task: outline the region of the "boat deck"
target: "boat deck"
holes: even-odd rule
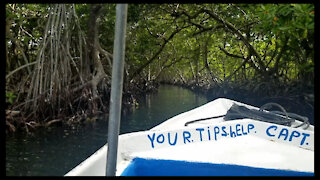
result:
[[[229,138],[219,141],[205,142],[207,143],[200,142],[192,143],[181,146],[175,146],[168,148],[163,148],[149,151],[145,151],[131,154],[131,158],[138,157],[148,159],[160,159],[184,161],[209,163],[222,164],[228,164],[249,166],[274,169],[280,169],[287,170],[287,169],[299,171],[314,172],[314,151],[299,148],[283,143],[274,143],[272,141],[249,135],[250,136],[243,136],[235,138]],[[305,154],[302,156],[297,156],[297,154]],[[226,155],[230,153],[230,157]]]
[[[226,113],[233,103],[245,105],[241,103],[226,99],[221,98],[194,109],[171,118],[150,130],[123,134],[119,136],[117,168],[116,175],[147,175],[152,171],[151,167],[157,168],[153,172],[155,176],[157,173],[170,172],[177,174],[161,174],[165,175],[200,175],[191,173],[193,171],[205,175],[234,175],[232,169],[237,170],[238,175],[314,175],[314,126],[294,128],[292,128],[302,122],[294,122],[292,127],[280,125],[248,119],[225,121],[221,118],[193,123],[187,126],[184,126],[186,122],[199,118],[204,118],[222,115]],[[87,176],[94,175],[101,176],[105,175],[105,169],[107,149],[107,144],[72,170],[66,174],[66,176],[83,175]],[[232,174],[221,174],[217,169],[225,170]],[[137,173],[131,169],[138,169],[142,167],[141,174]],[[184,171],[191,171],[189,173],[180,174]],[[170,168],[176,168],[176,171],[170,171]],[[256,108],[245,104],[249,108]],[[197,167],[203,167],[198,170]],[[166,170],[162,167],[167,167]]]

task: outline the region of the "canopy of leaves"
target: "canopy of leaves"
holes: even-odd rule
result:
[[[163,81],[201,84],[210,86],[219,84],[230,83],[238,84],[252,82],[253,86],[260,83],[287,84],[293,82],[299,82],[313,85],[314,77],[314,18],[315,12],[313,4],[129,4],[126,40],[125,67],[125,87],[129,87],[133,83],[157,81]],[[54,5],[50,4],[6,4],[6,93],[7,103],[23,102],[23,98],[28,90],[30,84],[32,73],[35,69],[34,65],[40,52],[40,45],[45,40],[47,22]],[[75,33],[70,40],[71,44],[66,43],[66,47],[70,47],[70,53],[75,57],[69,57],[75,65],[89,64],[92,70],[88,77],[94,77],[101,72],[107,80],[98,79],[95,85],[107,86],[111,75],[111,69],[115,20],[115,4],[102,4],[97,6],[102,9],[96,20],[99,46],[98,60],[86,55],[87,51],[94,51],[88,43],[94,40],[90,38],[93,10],[94,4],[74,4],[75,16],[65,15],[66,18],[78,17],[77,22],[72,26],[76,26],[79,22],[79,34]],[[79,86],[79,77],[69,77],[70,86]],[[87,38],[83,45],[87,48],[73,48],[79,46],[80,34]],[[99,63],[103,65],[103,70],[99,67]],[[70,27],[69,32],[76,28]]]

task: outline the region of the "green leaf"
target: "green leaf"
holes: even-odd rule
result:
[[[10,92],[6,92],[6,102],[12,104],[13,103],[15,98],[16,98],[16,95],[14,93]]]
[[[282,26],[278,28],[279,30],[283,31],[287,31],[291,29],[291,27],[287,26]]]
[[[307,38],[308,32],[308,31],[309,30],[305,29],[302,37],[305,38]]]

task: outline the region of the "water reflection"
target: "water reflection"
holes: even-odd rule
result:
[[[145,101],[146,105],[147,108],[151,108],[151,94],[147,94],[145,97]]]
[[[101,116],[96,123],[83,126],[51,128],[42,130],[33,135],[26,136],[22,134],[16,134],[13,136],[6,136],[6,175],[10,176],[31,175],[36,176],[40,175],[51,176],[62,176],[92,154],[107,142],[108,116]],[[206,103],[207,98],[191,91],[180,87],[165,85],[161,85],[157,93],[153,93],[139,98],[139,103],[138,107],[127,114],[123,114],[121,119],[120,134],[139,131],[147,130],[176,115],[194,108]],[[276,102],[284,106],[290,112],[294,112],[301,115],[308,116],[312,121],[314,110],[304,110],[309,106],[302,106],[292,101],[287,102],[282,99],[272,99],[272,102]],[[259,107],[270,100],[266,100],[256,97],[246,97],[229,93],[223,97],[232,99]],[[217,98],[208,96],[209,101]]]
[[[49,176],[62,176],[92,154],[107,142],[108,116],[103,116],[94,124],[89,124],[77,127],[63,127],[48,129],[44,129],[31,136],[27,136],[22,134],[17,134],[13,136],[6,136],[6,175],[11,176],[13,175],[18,176],[22,175],[27,176],[31,175],[36,176],[40,175]],[[139,106],[130,113],[122,116],[121,121],[120,134],[138,131],[147,130],[161,123],[167,119],[173,116],[194,108],[207,102],[207,98],[188,90],[180,87],[165,85],[159,87],[158,92],[144,96],[139,99]]]

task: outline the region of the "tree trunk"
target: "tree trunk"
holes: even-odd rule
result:
[[[205,67],[207,71],[210,75],[213,82],[217,82],[217,79],[212,72],[208,63],[207,57],[208,53],[208,47],[207,49],[208,45],[208,40],[209,39],[205,40],[205,42],[203,46],[203,60]]]
[[[198,87],[199,83],[199,60],[201,55],[200,50],[201,52],[200,44],[199,42],[198,48],[196,49],[197,53],[196,51],[196,56],[195,60],[196,62],[195,61],[196,67],[196,71],[195,75],[196,79],[196,84]]]
[[[105,72],[101,61],[100,56],[101,53],[105,54],[105,50],[102,49],[99,42],[99,38],[98,36],[99,32],[98,27],[99,27],[98,23],[99,17],[103,12],[103,6],[100,4],[96,5],[92,5],[91,7],[91,11],[90,16],[88,23],[89,27],[88,33],[88,37],[87,41],[89,46],[89,59],[87,59],[87,60],[92,68],[91,70],[92,72],[93,77],[91,80],[91,84],[93,97],[94,99],[98,98],[97,86],[103,78],[107,77],[106,73]]]

